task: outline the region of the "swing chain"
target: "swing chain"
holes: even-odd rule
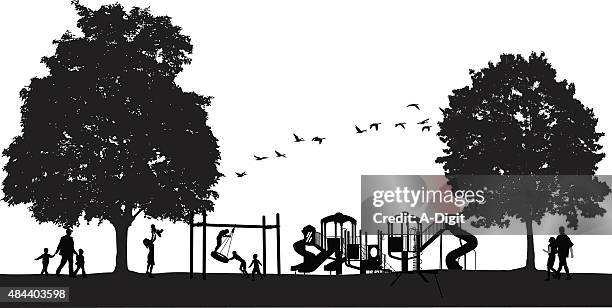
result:
[[[220,249],[219,250],[221,255],[228,257],[231,247],[233,239],[235,228],[235,227],[231,230],[230,234],[229,239],[225,239]],[[227,251],[228,252],[224,253],[224,250],[227,245]]]

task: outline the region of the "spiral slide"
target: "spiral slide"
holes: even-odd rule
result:
[[[464,241],[466,243],[453,250],[447,254],[445,259],[446,263],[448,269],[453,270],[459,270],[463,269],[457,260],[462,256],[468,253],[476,248],[478,244],[478,241],[476,237],[470,233],[456,226],[451,227],[447,227],[447,231],[448,230],[456,237]]]

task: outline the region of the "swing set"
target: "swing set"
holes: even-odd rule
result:
[[[227,263],[229,262],[229,258],[228,257],[230,253],[233,238],[234,236],[235,228],[234,226],[229,234],[230,235],[221,235],[222,230],[219,235],[219,236],[223,236],[223,240],[221,245],[218,249],[211,252],[211,257],[212,257],[218,261],[223,263]]]
[[[266,231],[272,229],[276,229],[276,255],[277,275],[281,275],[280,250],[280,216],[278,213],[275,215],[276,223],[272,225],[266,225],[266,217],[262,216],[262,224],[231,224],[207,223],[206,219],[207,215],[204,213],[202,222],[194,222],[194,215],[192,211],[189,218],[190,232],[190,280],[194,275],[193,265],[194,227],[202,227],[202,279],[206,279],[206,231],[207,227],[224,228],[231,228],[231,231],[226,234],[219,248],[211,252],[211,257],[220,262],[225,263],[229,262],[228,256],[231,252],[232,243],[236,228],[251,229],[262,229],[262,272],[265,277],[266,273],[266,262],[267,258]]]

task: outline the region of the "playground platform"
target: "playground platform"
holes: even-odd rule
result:
[[[233,274],[208,274],[206,281],[197,276],[190,280],[189,273],[174,273],[160,274],[153,278],[148,278],[143,274],[130,273],[125,275],[105,274],[91,274],[87,279],[36,275],[0,275],[0,286],[20,287],[31,286],[70,286],[70,306],[611,306],[612,301],[607,290],[612,283],[612,274],[575,274],[572,281],[560,280],[544,281],[545,272],[516,271],[442,271],[437,274],[440,290],[437,286],[433,274],[424,274],[429,282],[424,282],[417,274],[404,274],[391,286],[396,277],[396,273],[380,274],[333,276],[321,275],[268,275],[265,280],[252,281]]]

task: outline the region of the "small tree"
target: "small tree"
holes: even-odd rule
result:
[[[165,16],[153,16],[147,9],[133,8],[127,13],[120,4],[102,6],[99,10],[92,10],[72,1],[79,15],[78,25],[82,34],[66,33],[55,42],[55,55],[41,59],[50,71],[47,76],[33,79],[20,93],[23,103],[21,110],[21,133],[2,154],[10,158],[4,169],[7,173],[3,188],[8,205],[28,203],[35,219],[40,222],[52,222],[65,227],[76,225],[81,216],[90,221],[94,218],[108,221],[115,227],[117,250],[115,272],[127,271],[127,236],[129,226],[139,214],[174,221],[186,220],[189,212],[201,213],[212,210],[217,194],[212,188],[221,176],[217,169],[220,156],[216,139],[207,124],[207,108],[212,98],[184,91],[174,81],[184,65],[190,63],[189,55],[193,49],[189,38]]]
[[[533,222],[539,224],[546,213],[565,215],[570,228],[577,228],[578,216],[591,217],[604,215],[605,210],[598,205],[609,192],[609,187],[592,176],[575,178],[567,177],[542,177],[538,175],[592,175],[597,169],[596,165],[605,156],[601,151],[602,147],[598,142],[603,133],[596,132],[597,119],[592,109],[585,107],[575,96],[575,85],[564,80],[556,81],[556,73],[543,54],[532,53],[527,60],[520,55],[503,54],[497,64],[491,63],[479,71],[470,71],[472,85],[454,91],[449,97],[450,106],[443,110],[444,118],[440,125],[439,139],[446,144],[443,155],[435,161],[442,164],[449,177],[460,175],[519,175],[490,181],[477,180],[473,177],[451,180],[462,186],[490,186],[486,205],[470,204],[464,208],[463,213],[466,217],[472,217],[474,226],[488,228],[492,226],[507,227],[511,218],[517,218],[526,224],[527,246],[526,268],[535,270],[533,239]]]

